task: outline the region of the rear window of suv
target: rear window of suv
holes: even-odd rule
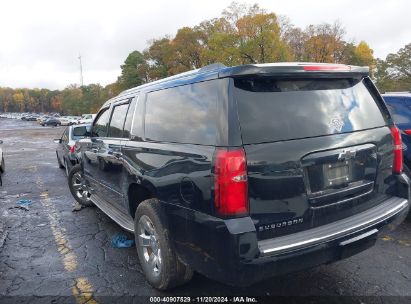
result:
[[[349,132],[378,127],[386,125],[384,118],[376,102],[362,81],[354,79],[283,79],[261,78],[243,78],[234,80],[235,87],[234,96],[238,106],[238,113],[241,126],[243,143],[248,144],[295,139]]]

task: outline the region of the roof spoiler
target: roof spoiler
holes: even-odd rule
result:
[[[257,64],[245,65],[222,69],[219,73],[220,78],[226,77],[247,76],[253,75],[258,76],[291,76],[295,77],[300,75],[304,77],[364,77],[369,76],[369,67],[363,67],[339,64],[311,63],[278,63],[274,64]]]

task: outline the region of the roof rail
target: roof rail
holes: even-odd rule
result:
[[[214,63],[203,67],[199,69],[192,70],[175,75],[171,76],[161,79],[144,84],[139,86],[135,88],[131,88],[120,93],[119,95],[125,95],[136,90],[136,88],[140,89],[149,86],[166,82],[172,80],[180,79],[188,76],[192,75],[214,71],[225,68],[227,67],[224,64],[220,63]]]
[[[219,62],[211,64],[210,64],[201,68],[200,68],[198,72],[203,72],[216,70],[224,68],[228,67],[227,66]]]

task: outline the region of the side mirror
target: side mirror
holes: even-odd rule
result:
[[[87,125],[86,128],[85,137],[90,137],[88,138],[92,137],[92,125]]]
[[[61,139],[54,139],[54,141],[53,139],[54,143],[60,144],[61,143]]]

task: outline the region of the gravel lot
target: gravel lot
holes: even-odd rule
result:
[[[4,140],[3,148],[6,160],[6,173],[3,177],[3,185],[0,189],[0,239],[5,236],[4,244],[0,243],[0,301],[18,299],[14,296],[50,296],[70,302],[73,298],[81,302],[104,302],[105,296],[207,296],[214,295],[237,296],[332,296],[333,302],[340,302],[345,297],[333,297],[343,295],[357,303],[411,301],[411,220],[406,221],[392,233],[381,235],[375,247],[346,260],[304,271],[270,279],[248,288],[236,288],[217,283],[196,273],[191,283],[167,293],[160,293],[147,284],[142,274],[134,248],[116,249],[111,246],[111,238],[118,232],[126,233],[109,218],[96,208],[85,208],[78,212],[71,212],[74,200],[69,191],[64,171],[58,168],[53,140],[60,137],[65,127],[42,127],[33,122],[0,119],[0,139]],[[16,208],[16,201],[23,198],[33,201],[28,211]],[[409,296],[391,298],[386,296]]]

